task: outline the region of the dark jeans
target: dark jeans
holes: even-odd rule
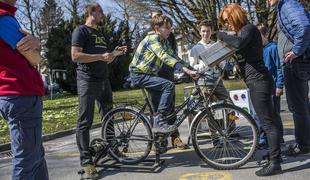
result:
[[[284,79],[286,90],[287,101],[289,109],[293,114],[294,123],[295,127],[295,135],[296,141],[300,146],[304,146],[306,148],[310,148],[310,113],[309,100],[308,96],[309,92],[308,82],[310,79],[310,58],[308,63],[296,63],[297,59],[292,63],[284,64]]]
[[[277,128],[278,126],[280,139],[283,139],[283,134],[284,136],[283,132],[284,133],[282,120],[280,114],[280,106],[281,108],[280,103],[281,97],[279,96],[275,96],[275,94],[272,95],[272,100],[274,111],[274,115],[276,126]]]
[[[158,74],[159,77],[169,80],[172,82],[174,82],[174,69],[165,64],[164,63],[161,69]],[[161,93],[159,93],[153,92],[153,93],[149,91],[149,95],[148,95],[152,104],[153,108],[154,108],[154,112],[157,112],[160,101]],[[175,92],[173,95],[173,98],[169,108],[172,114],[173,111],[174,113],[175,107]],[[169,119],[168,124],[171,125],[176,121],[176,117],[174,118]],[[179,131],[177,130],[176,132],[171,135],[171,137],[179,137]]]
[[[79,106],[78,104],[79,113],[77,123],[77,129],[76,133],[77,145],[80,153],[80,157],[81,165],[84,166],[88,164],[92,164],[92,158],[89,147],[90,141],[90,131],[93,121],[94,112],[95,106],[95,100],[98,106],[99,112],[102,117],[110,110],[111,110],[113,106],[112,102],[112,92],[109,80],[105,80],[101,82],[89,82],[82,80],[78,80],[77,83],[78,94]]]
[[[272,103],[272,99],[273,89],[274,85],[272,80],[258,80],[260,81],[250,82],[252,83],[247,83],[247,85],[250,91],[250,97],[254,108],[257,114],[259,119],[260,119],[261,125],[267,136],[268,143],[269,147],[269,152],[270,160],[274,162],[279,163],[281,162],[281,151],[280,147],[279,128],[274,117],[274,109]]]
[[[174,83],[166,79],[152,75],[145,74],[139,73],[131,73],[131,79],[134,85],[135,85],[141,88],[144,88],[153,94],[160,94],[159,100],[159,104],[157,110],[157,112],[161,113],[164,115],[168,115],[171,111],[171,103],[172,103],[175,92],[175,87]]]
[[[8,122],[9,126],[11,142],[11,148],[13,155],[12,161],[13,165],[13,169],[12,180],[49,180],[48,173],[46,162],[44,156],[44,149],[42,145],[42,98],[37,96],[31,96],[21,95],[19,96],[0,96],[0,115]]]
[[[281,97],[279,96],[277,96],[276,97],[274,93],[272,96],[272,105],[274,109],[274,117],[276,125],[277,128],[278,126],[279,132],[280,140],[284,138],[283,137],[284,133],[282,120],[280,114],[280,103]],[[262,128],[261,122],[255,110],[254,111],[253,113],[252,111],[252,115],[257,124],[259,129],[259,133],[264,133],[264,130]],[[274,92],[275,93],[275,89]]]

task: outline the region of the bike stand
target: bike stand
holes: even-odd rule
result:
[[[144,172],[157,173],[161,169],[162,165],[165,161],[164,159],[160,159],[160,155],[159,153],[155,153],[155,158],[148,158],[141,162],[136,164],[130,165],[123,164],[111,158],[103,160],[101,163],[96,165],[96,167],[100,167],[108,169],[110,168],[119,169],[129,170],[135,172]]]

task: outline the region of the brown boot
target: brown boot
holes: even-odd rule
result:
[[[83,168],[85,172],[85,174],[84,178],[87,179],[98,179],[99,177],[99,175],[96,169],[95,165],[90,164],[88,165],[87,165],[84,167]]]
[[[171,137],[172,147],[175,148],[184,150],[185,149],[189,149],[188,145],[184,143],[183,142],[179,136],[173,137],[175,136]]]

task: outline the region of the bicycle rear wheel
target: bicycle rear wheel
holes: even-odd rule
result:
[[[258,140],[258,132],[256,124],[253,118],[244,110],[234,105],[226,104],[218,104],[213,106],[208,110],[203,111],[193,123],[191,131],[192,142],[196,152],[202,160],[215,169],[223,169],[225,170],[238,168],[248,162],[253,156],[257,148]]]
[[[104,123],[102,129],[102,138],[109,142],[110,147],[109,154],[116,160],[124,164],[135,164],[140,162],[144,160],[149,154],[151,150],[153,139],[151,130],[151,126],[145,117],[135,110],[127,108],[116,108],[108,113],[103,120]]]

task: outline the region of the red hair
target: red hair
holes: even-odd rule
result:
[[[238,4],[236,3],[232,3],[230,4],[226,4],[223,9],[220,13],[219,18],[219,22],[223,25],[225,25],[225,21],[229,21],[227,22],[234,27],[236,31],[238,31],[244,26],[248,23],[247,15],[249,14]],[[223,13],[225,12],[227,14],[228,18],[227,20],[223,19]]]

